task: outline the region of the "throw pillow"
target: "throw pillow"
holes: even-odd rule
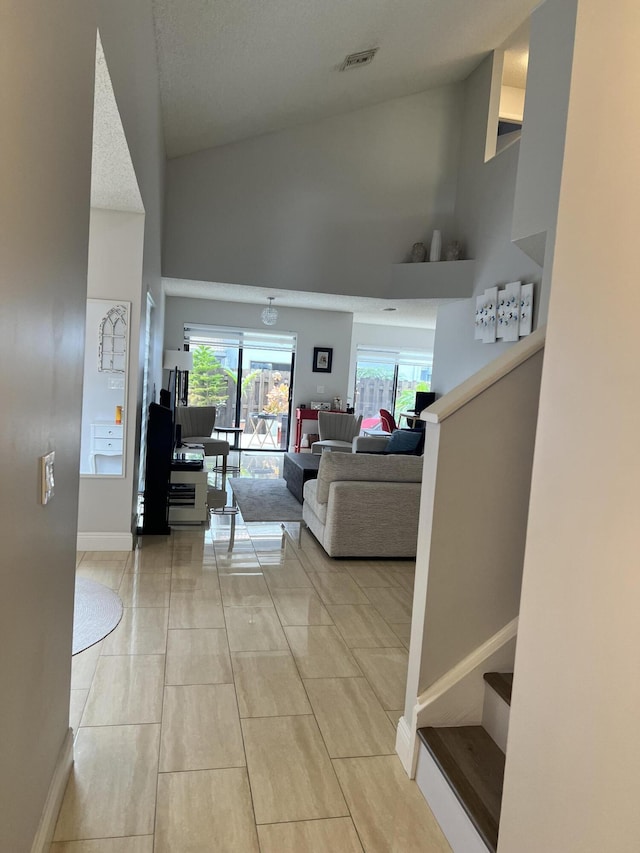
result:
[[[423,436],[423,431],[403,430],[395,430],[392,434],[390,439],[385,449],[385,453],[415,453],[417,450]]]

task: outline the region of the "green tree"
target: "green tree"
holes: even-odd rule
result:
[[[356,377],[357,381],[364,379],[372,379],[385,380],[389,381],[393,379],[394,369],[393,365],[357,363]]]
[[[198,346],[193,352],[193,368],[189,375],[189,405],[202,406],[220,405],[227,402],[229,395],[229,379],[235,379],[232,372],[222,366],[219,360],[211,349],[206,346]]]
[[[415,393],[418,391],[430,391],[430,383],[425,381],[418,381],[414,388],[408,388],[401,391],[397,396],[395,403],[395,412],[406,412],[412,410],[415,398]]]

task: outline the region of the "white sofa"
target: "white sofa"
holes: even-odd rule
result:
[[[333,557],[415,557],[416,553],[419,509],[423,459],[419,456],[329,453],[322,453],[317,479],[308,481],[304,487],[303,520],[328,554]]]

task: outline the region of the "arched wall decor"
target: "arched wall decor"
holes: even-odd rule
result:
[[[125,373],[126,367],[127,341],[127,305],[114,305],[102,319],[99,329],[98,354],[98,372]]]
[[[86,328],[87,332],[85,346],[80,471],[81,477],[125,477],[127,419],[127,389],[130,303],[125,301],[94,298],[87,298]]]

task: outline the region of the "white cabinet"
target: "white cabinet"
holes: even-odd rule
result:
[[[95,423],[91,425],[91,438],[89,458],[91,473],[97,474],[96,456],[103,456],[122,457],[123,453],[123,424]]]

